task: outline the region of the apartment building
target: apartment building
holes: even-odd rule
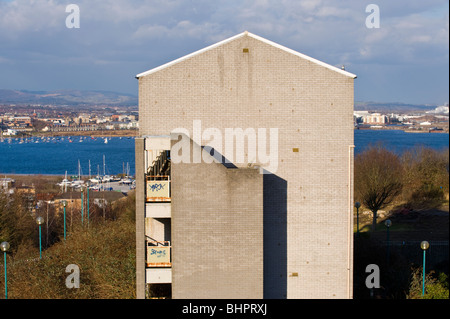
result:
[[[136,76],[139,82],[139,136],[136,140],[136,270],[137,298],[145,298],[149,287],[158,285],[169,286],[172,298],[241,298],[245,299],[266,298],[352,298],[353,277],[353,97],[355,75],[248,32],[244,32]]]
[[[369,114],[363,117],[363,122],[366,124],[386,124],[390,121],[388,121],[388,117],[386,115],[378,113],[371,113],[373,114]]]

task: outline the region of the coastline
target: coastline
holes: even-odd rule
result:
[[[380,127],[376,128],[364,127],[355,127],[354,130],[381,131],[402,131],[406,133],[434,133],[442,134],[443,133],[449,134],[449,130],[448,128],[444,128],[441,130],[436,130],[428,129],[424,130],[414,129],[408,129],[397,127],[398,128],[388,127]]]
[[[47,132],[27,132],[24,134],[18,134],[14,136],[3,136],[4,139],[9,138],[14,138],[37,137],[55,137],[78,136],[101,137],[130,137],[139,135],[139,131],[137,128],[133,130],[117,130],[83,131],[69,131]]]
[[[42,132],[32,136],[48,136],[52,137],[65,136],[81,136],[104,137],[122,137],[139,136],[139,130],[106,130],[108,131],[102,130],[104,131],[85,131],[51,132]]]

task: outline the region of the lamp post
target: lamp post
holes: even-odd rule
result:
[[[422,289],[422,296],[424,296],[425,292],[425,261],[426,251],[429,247],[429,245],[428,241],[422,241],[420,245],[420,246],[423,251],[423,272]]]
[[[0,244],[0,248],[4,253],[4,266],[5,284],[5,299],[7,299],[7,268],[6,253],[10,247],[10,245],[9,243],[5,241]]]
[[[90,183],[88,180],[87,185],[87,217],[88,227],[89,225],[89,193]]]
[[[357,203],[356,201],[355,206],[357,210],[357,236],[359,236],[359,209],[361,205],[358,201]]]
[[[389,228],[390,228],[392,224],[391,220],[387,219],[385,222],[385,225],[387,229],[387,240],[386,238],[387,242],[387,264],[389,264],[389,250],[390,246],[389,237]]]
[[[65,200],[61,203],[63,203],[64,217],[64,240],[66,240],[66,208],[67,202]]]
[[[44,222],[44,218],[40,216],[36,218],[36,222],[39,226],[39,244],[40,256],[40,260],[42,257],[42,243],[41,236],[42,238],[41,233],[41,226]]]
[[[83,190],[84,192],[83,187],[81,187],[81,221],[83,225],[84,206],[83,197],[84,194],[83,193]]]

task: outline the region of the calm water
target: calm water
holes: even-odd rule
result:
[[[116,137],[108,138],[108,143],[105,143],[103,138],[84,137],[80,143],[80,137],[73,137],[69,140],[68,136],[63,138],[47,139],[44,140],[36,138],[27,142],[20,143],[20,139],[11,139],[10,144],[7,138],[0,142],[0,174],[47,174],[63,175],[67,172],[67,176],[78,175],[78,160],[80,163],[81,175],[89,175],[89,162],[90,160],[91,175],[103,174],[103,172],[110,175],[120,174],[129,167],[129,174],[134,175],[135,162],[134,161],[134,138],[121,137],[123,138]]]
[[[371,144],[382,143],[386,148],[399,154],[416,146],[423,146],[432,148],[438,150],[442,150],[449,147],[449,133],[409,133],[399,130],[355,130],[354,141],[355,139],[355,154],[361,152]]]
[[[70,142],[68,137],[44,140],[35,138],[31,141],[20,143],[20,139],[4,139],[0,144],[0,174],[45,174],[64,175],[67,170],[68,176],[78,175],[78,161],[80,162],[81,172],[84,176],[89,174],[89,160],[91,169],[91,175],[103,174],[103,170],[108,175],[120,174],[129,167],[129,174],[134,175],[135,162],[134,155],[134,138],[121,137],[111,137],[106,144],[103,138],[84,137],[80,143],[80,137],[73,137]],[[408,133],[398,130],[355,130],[355,154],[364,150],[367,146],[380,142],[387,148],[399,153],[418,145],[427,146],[439,150],[449,147],[449,134],[443,133]]]

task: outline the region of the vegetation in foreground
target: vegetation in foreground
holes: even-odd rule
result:
[[[59,241],[42,251],[42,260],[39,256],[38,233],[28,226],[34,225],[33,229],[38,228],[30,214],[22,214],[21,222],[8,228],[2,226],[0,236],[2,240],[8,240],[11,244],[11,248],[7,255],[7,278],[8,298],[21,299],[120,299],[135,298],[135,197],[131,193],[129,196],[116,202],[112,209],[114,218],[93,220],[88,224],[74,226],[72,231],[67,234],[67,239],[59,237]],[[72,271],[66,272],[66,266],[75,265],[79,267],[80,281],[80,288],[67,288],[66,280]],[[0,204],[0,222],[9,220],[2,212]],[[18,225],[24,225],[28,231],[21,231]],[[4,276],[0,281],[0,286],[4,288]],[[6,229],[14,229],[12,233],[5,233]]]
[[[44,248],[41,260],[39,254],[38,228],[23,199],[17,196],[8,198],[0,193],[0,241],[8,241],[12,247],[7,254],[8,272],[8,298],[25,299],[37,298],[42,299],[82,299],[135,298],[135,197],[131,194],[111,207],[107,218],[93,218],[88,227],[79,223],[71,228],[65,242],[62,236],[61,219],[55,218],[49,241]],[[367,274],[364,268],[369,264],[380,265],[382,276],[381,288],[375,293],[375,297],[398,299],[411,298],[448,299],[448,259],[435,267],[426,269],[426,295],[421,294],[422,274],[421,264],[413,263],[402,255],[391,251],[390,260],[386,260],[386,249],[374,235],[384,233],[376,214],[382,209],[391,208],[395,214],[391,216],[399,232],[404,227],[395,221],[396,213],[409,218],[413,211],[419,209],[424,210],[438,208],[443,204],[448,206],[448,178],[449,168],[448,151],[439,152],[424,148],[415,149],[400,156],[391,153],[382,147],[376,146],[355,158],[355,200],[363,203],[362,207],[375,213],[375,230],[371,219],[372,230],[360,234],[355,243],[354,298],[372,298],[364,284]],[[66,279],[71,274],[66,272],[66,267],[73,264],[80,268],[80,288],[66,288]],[[418,224],[410,223],[408,227],[418,231]],[[4,288],[4,277],[0,276],[0,289]],[[448,226],[448,208],[443,213]],[[396,191],[387,195],[387,189]],[[375,203],[372,210],[369,203]],[[46,189],[45,184],[38,186]]]
[[[449,157],[448,150],[438,151],[423,147],[417,147],[401,155],[396,154],[379,145],[375,145],[355,157],[355,200],[362,204],[359,217],[360,232],[355,238],[354,244],[355,250],[355,298],[422,299],[449,299],[448,231]],[[438,241],[447,242],[447,252],[440,252],[439,260],[431,265],[429,260],[426,266],[425,294],[422,296],[422,251],[417,243],[423,240],[429,240],[430,236]],[[381,279],[381,287],[370,294],[370,290],[366,288],[365,281],[367,274],[364,267],[373,263],[380,267]],[[404,242],[414,242],[415,246],[403,245],[389,248],[387,238],[388,230],[384,223],[387,219],[391,219],[390,236]],[[435,246],[433,252],[435,257],[439,249]],[[371,211],[369,215],[360,213],[365,210]],[[383,216],[379,215],[383,208]]]

